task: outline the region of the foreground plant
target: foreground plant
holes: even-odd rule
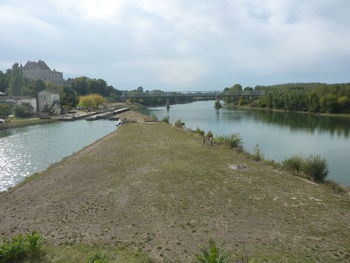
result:
[[[231,148],[241,148],[243,144],[243,138],[239,135],[241,134],[233,134],[229,135],[225,135],[221,136],[215,138],[215,141],[220,144],[225,144],[229,146]]]
[[[195,254],[195,259],[194,263],[230,263],[229,254],[223,250],[223,244],[217,246],[214,240],[209,240],[209,246],[200,248],[200,252]]]

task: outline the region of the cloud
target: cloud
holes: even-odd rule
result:
[[[233,83],[253,86],[262,82],[266,83],[310,81],[343,82],[348,80],[348,70],[350,62],[350,18],[347,11],[350,7],[350,2],[346,0],[329,1],[325,0],[287,0],[283,1],[267,0],[256,1],[250,0],[222,0],[218,1],[202,0],[72,0],[33,0],[29,2],[24,0],[3,0],[0,4],[0,31],[2,38],[0,49],[2,53],[0,65],[4,65],[9,61],[23,61],[43,58],[47,63],[71,76],[79,74],[103,78],[119,88],[134,88],[138,85],[168,89],[179,89],[184,86],[188,89],[220,89]]]

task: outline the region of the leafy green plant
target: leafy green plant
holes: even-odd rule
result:
[[[254,160],[259,161],[264,160],[264,156],[261,151],[258,144],[257,143],[254,147],[253,153],[252,156]]]
[[[219,144],[223,144],[227,145],[231,148],[241,148],[243,143],[243,138],[238,134],[232,134],[230,135],[226,135],[220,136],[215,138],[215,141]]]
[[[219,245],[221,246],[217,246],[215,242],[213,240],[209,240],[209,246],[200,248],[200,252],[195,254],[195,263],[230,263],[229,254],[223,250],[223,244]]]
[[[166,116],[162,118],[161,122],[168,123],[169,123],[169,118],[170,117]]]
[[[205,134],[205,132],[199,128],[197,127],[195,131],[193,132],[202,136],[206,135]]]
[[[90,256],[89,257],[86,262],[87,263],[108,263],[108,261],[106,255],[102,255],[102,254],[97,253],[95,254],[94,254]]]
[[[181,120],[177,120],[175,123],[175,127],[179,128],[183,128],[184,124],[185,125]]]
[[[4,241],[4,243],[0,245],[0,263],[7,263],[16,262],[21,259],[30,258],[34,256],[39,252],[41,245],[42,241],[42,237],[39,233],[33,232],[32,234],[28,234],[24,236],[20,235],[13,237],[9,240]]]

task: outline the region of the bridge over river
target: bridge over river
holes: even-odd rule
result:
[[[152,92],[146,93],[148,92],[124,92],[120,98],[126,99],[133,98],[168,98],[166,99],[184,97],[199,98],[216,99],[220,99],[224,97],[257,97],[265,95],[263,90],[250,90],[248,91],[223,92],[221,91],[197,91],[175,92],[153,93]]]

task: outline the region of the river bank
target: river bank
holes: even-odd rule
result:
[[[0,126],[0,130],[23,127],[33,125],[44,124],[54,122],[59,120],[57,119],[46,119],[34,118],[30,118],[28,119],[23,119],[17,120],[13,122],[1,123]]]
[[[205,245],[209,238],[225,242],[228,249],[236,255],[247,249],[250,258],[267,258],[267,262],[275,262],[282,258],[289,262],[347,262],[350,258],[349,243],[350,200],[348,195],[335,194],[326,188],[294,176],[287,172],[250,159],[245,155],[220,146],[202,145],[199,137],[166,124],[145,122],[127,124],[75,154],[52,166],[31,180],[0,194],[0,210],[4,212],[0,220],[0,233],[5,237],[36,230],[42,233],[50,245],[87,245],[116,247],[121,245],[130,249],[138,249],[149,256],[156,262],[190,262],[200,245]]]

